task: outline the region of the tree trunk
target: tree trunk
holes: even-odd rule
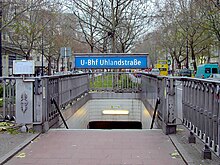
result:
[[[210,63],[211,57],[210,53],[209,52],[207,59],[207,63]]]
[[[175,61],[173,57],[172,58],[172,75],[173,77],[175,72],[174,69],[174,63]]]
[[[176,63],[177,61],[177,69],[181,69],[181,62],[177,60]]]
[[[195,54],[193,44],[190,45],[191,50],[191,54],[193,65],[194,70],[196,71],[197,69],[195,57]]]
[[[31,60],[30,57],[30,51],[28,51],[26,55],[26,60]]]
[[[94,46],[92,45],[90,45],[90,50],[92,54],[94,51]]]
[[[59,72],[59,59],[61,58],[58,58],[56,62],[56,67],[57,65],[56,72]]]
[[[48,60],[48,75],[51,75],[51,57],[49,57]]]
[[[115,53],[116,52],[115,43],[115,36],[113,32],[112,37],[112,53]]]
[[[218,55],[219,59],[217,60],[219,60],[218,64],[220,64],[220,43],[219,41],[218,50]]]

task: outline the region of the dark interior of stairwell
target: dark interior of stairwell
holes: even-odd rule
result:
[[[89,122],[88,127],[88,129],[142,129],[142,124],[141,122],[133,121],[91,121],[93,122]]]

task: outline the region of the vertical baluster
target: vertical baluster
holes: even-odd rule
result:
[[[197,135],[200,136],[201,134],[201,125],[202,123],[200,113],[201,106],[202,102],[202,97],[201,99],[202,93],[202,86],[200,82],[198,82],[197,98],[197,110],[198,120],[197,129],[198,127],[197,131]]]
[[[126,76],[126,85],[127,83],[126,88],[129,92],[130,91],[129,86],[129,73],[127,73]]]
[[[205,140],[204,138],[205,142],[209,139],[207,139],[207,135],[206,134],[207,134],[209,130],[207,129],[209,129],[208,126],[208,105],[209,99],[208,101],[209,97],[208,98],[209,94],[209,88],[207,82],[205,85],[205,99],[204,114],[204,118],[205,128],[204,126],[205,130],[205,137],[204,136]]]
[[[190,124],[190,128],[188,129],[192,130],[193,128],[193,116],[194,118],[193,111],[193,91],[194,93],[193,86],[194,85],[193,81],[190,80],[190,86],[189,91],[190,89],[189,102],[189,112]]]
[[[191,85],[192,95],[191,104],[191,108],[192,122],[191,129],[194,133],[195,124],[196,120],[195,115],[195,83],[196,82],[192,81],[192,87]]]
[[[213,141],[213,111],[214,99],[213,95],[214,97],[214,87],[211,83],[209,86],[209,100],[208,115],[208,121],[209,127],[208,125],[209,130],[208,135],[209,139],[208,142],[210,147],[214,146],[212,145]]]
[[[199,102],[198,94],[199,90],[198,82],[195,82],[195,106],[194,104],[195,108],[195,112],[194,110],[195,114],[195,124],[194,133],[198,134],[198,130],[199,120],[198,108],[199,110],[198,106]]]
[[[187,121],[186,116],[186,81],[182,81],[182,85],[183,83],[182,88],[182,105],[183,119],[183,124],[187,125],[186,124]]]
[[[218,84],[215,88],[214,95],[215,96],[214,100],[213,115],[213,140],[214,142],[213,147],[215,152],[217,152],[217,146],[219,137],[218,134],[218,118],[220,114],[219,113],[219,107],[220,109],[219,102],[219,95],[220,87]]]
[[[188,118],[188,122],[189,120],[188,124],[188,128],[192,129],[191,128],[192,121],[191,116],[192,118],[191,113],[191,106],[190,108],[191,104],[191,94],[192,96],[191,89],[191,83],[192,82],[188,81],[188,91],[187,104]]]

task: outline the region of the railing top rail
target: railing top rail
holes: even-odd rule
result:
[[[207,83],[216,84],[220,84],[220,80],[216,80],[212,79],[213,80],[207,79],[198,78],[186,77],[170,76],[161,76],[153,75],[149,73],[138,72],[141,73],[150,77],[154,77],[160,79],[166,78],[173,79],[181,81],[191,81],[196,82]]]
[[[74,76],[85,75],[89,73],[79,73],[77,74],[71,74],[57,75],[53,75],[47,76],[49,75],[45,76],[24,76],[26,77],[22,76],[8,76],[0,77],[0,79],[41,79],[50,78],[69,77]]]
[[[136,72],[114,72],[110,71],[112,72],[90,72],[87,74],[97,74],[108,73],[112,74],[110,73],[115,74],[123,74],[121,73],[128,74],[136,74]]]
[[[169,76],[161,76],[153,75],[149,73],[141,72],[87,72],[85,73],[75,73],[71,74],[57,75],[53,75],[47,76],[49,75],[43,76],[26,76],[28,77],[20,76],[6,76],[0,77],[0,80],[9,79],[22,79],[26,80],[31,79],[33,80],[38,79],[36,80],[51,78],[49,79],[58,78],[63,78],[67,77],[80,76],[90,74],[140,74],[155,78],[162,79],[166,78],[173,79],[181,81],[189,81],[205,83],[214,84],[220,84],[220,81],[212,79],[213,80],[207,79],[195,78],[187,77]]]

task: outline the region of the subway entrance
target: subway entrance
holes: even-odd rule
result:
[[[90,121],[88,125],[88,129],[142,129],[142,123],[137,121]]]

